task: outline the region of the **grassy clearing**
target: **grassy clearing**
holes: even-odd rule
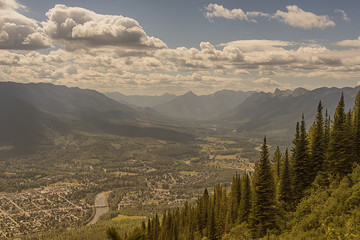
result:
[[[236,160],[238,155],[234,154],[235,155],[218,155],[214,158],[217,160]]]
[[[192,175],[193,176],[198,175],[201,173],[194,171],[181,171],[180,174],[187,175]]]
[[[217,143],[222,144],[227,144],[231,145],[232,144],[236,144],[237,142],[229,140],[222,140],[218,138],[214,137],[207,137],[203,139],[209,142]]]
[[[147,218],[143,216],[129,216],[120,214],[116,217],[111,219],[114,221],[130,220],[134,220]]]

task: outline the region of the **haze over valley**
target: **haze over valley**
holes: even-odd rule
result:
[[[301,1],[208,1],[124,0],[118,1],[0,0],[0,239],[28,239],[196,240],[293,239],[360,239],[360,211],[360,31],[360,2],[355,0],[337,1],[333,0]]]

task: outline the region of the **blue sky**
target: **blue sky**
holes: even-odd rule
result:
[[[180,94],[190,90],[202,95],[223,89],[272,91],[276,88],[284,89],[300,87],[313,88],[324,86],[356,86],[360,81],[360,13],[360,1],[350,0],[341,1],[329,0],[303,1],[249,1],[207,1],[134,0],[118,1],[113,0],[91,1],[87,0],[71,1],[35,0],[20,1],[10,0],[0,0],[0,60],[0,80],[22,82],[47,82],[95,89],[101,91],[119,91],[126,94],[161,94],[166,92]]]

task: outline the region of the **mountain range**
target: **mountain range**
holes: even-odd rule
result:
[[[313,123],[317,110],[316,106],[320,100],[324,108],[323,113],[328,110],[328,115],[332,117],[334,113],[339,100],[343,93],[347,110],[353,107],[356,95],[360,91],[360,86],[353,88],[324,88],[320,88],[310,91],[302,88],[298,88],[293,91],[289,90],[282,91],[278,89],[273,93],[258,92],[253,94],[242,103],[230,110],[217,117],[216,122],[220,125],[233,127],[236,131],[251,134],[249,135],[259,137],[265,134],[269,136],[274,142],[288,144],[295,131],[295,127],[294,122],[300,121],[303,113],[308,127]]]
[[[201,95],[199,96],[190,91],[183,95],[177,97],[170,101],[153,107],[157,111],[162,114],[170,117],[183,119],[196,120],[206,120],[217,117],[220,114],[230,109],[235,107],[240,104],[254,92],[248,92],[228,90],[222,90],[209,95]]]
[[[294,122],[302,120],[300,119],[303,113],[308,127],[312,124],[316,114],[316,106],[321,99],[324,109],[324,114],[327,109],[328,115],[332,116],[342,93],[344,94],[346,107],[349,109],[353,106],[356,95],[360,89],[360,86],[353,88],[338,88],[334,87],[330,88],[325,87],[312,90],[308,90],[303,88],[298,88],[294,90],[282,90],[276,89],[273,93],[259,92],[249,92],[226,90],[219,91],[213,94],[199,96],[190,91],[183,95],[174,98],[168,101],[152,107],[157,112],[167,117],[189,121],[201,121],[199,122],[210,124],[218,129],[224,129],[227,131],[234,131],[254,137],[261,137],[265,134],[269,136],[274,143],[288,145],[290,142],[295,130]]]
[[[171,94],[166,94],[159,96],[149,96],[131,95],[127,96],[118,92],[105,93],[106,96],[127,105],[137,107],[150,107],[161,114],[172,118],[186,120],[206,120],[217,117],[220,114],[228,110],[237,106],[254,92],[248,92],[228,90],[222,90],[209,95],[197,95],[191,91],[188,92],[183,95],[178,96]]]
[[[1,114],[0,123],[0,147],[8,145],[23,149],[24,148],[33,149],[42,142],[51,140],[48,132],[55,132],[62,135],[74,130],[93,131],[132,137],[151,137],[165,140],[182,141],[189,141],[194,138],[182,128],[175,124],[169,125],[162,116],[158,116],[157,113],[150,109],[137,109],[121,103],[107,97],[103,94],[93,90],[66,87],[45,83],[36,83],[25,84],[9,82],[0,82],[0,110]]]
[[[360,86],[353,88],[320,88],[313,90],[298,88],[294,90],[282,90],[276,89],[273,93],[224,90],[208,95],[196,95],[192,91],[180,96],[167,94],[160,96],[132,96],[128,98],[122,94],[108,94],[114,96],[124,96],[121,103],[97,91],[56,85],[45,83],[36,83],[24,84],[1,81],[0,86],[0,145],[33,146],[40,143],[49,130],[63,134],[76,129],[136,137],[152,137],[160,139],[178,141],[191,141],[193,137],[190,133],[194,123],[204,127],[220,129],[226,132],[232,131],[258,138],[265,134],[271,138],[273,143],[287,145],[293,136],[295,127],[294,122],[300,121],[303,113],[308,127],[312,124],[316,113],[316,105],[320,100],[331,117],[334,112],[341,94],[344,94],[346,108],[350,109],[353,105]]]

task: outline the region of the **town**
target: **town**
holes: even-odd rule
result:
[[[80,185],[68,184],[56,184],[56,185],[28,190],[20,193],[12,193],[0,194],[0,238],[9,238],[31,233],[44,231],[52,228],[56,225],[57,226],[68,227],[72,225],[77,225],[92,214],[91,206],[83,201],[76,201],[72,200],[72,193],[84,187]]]

